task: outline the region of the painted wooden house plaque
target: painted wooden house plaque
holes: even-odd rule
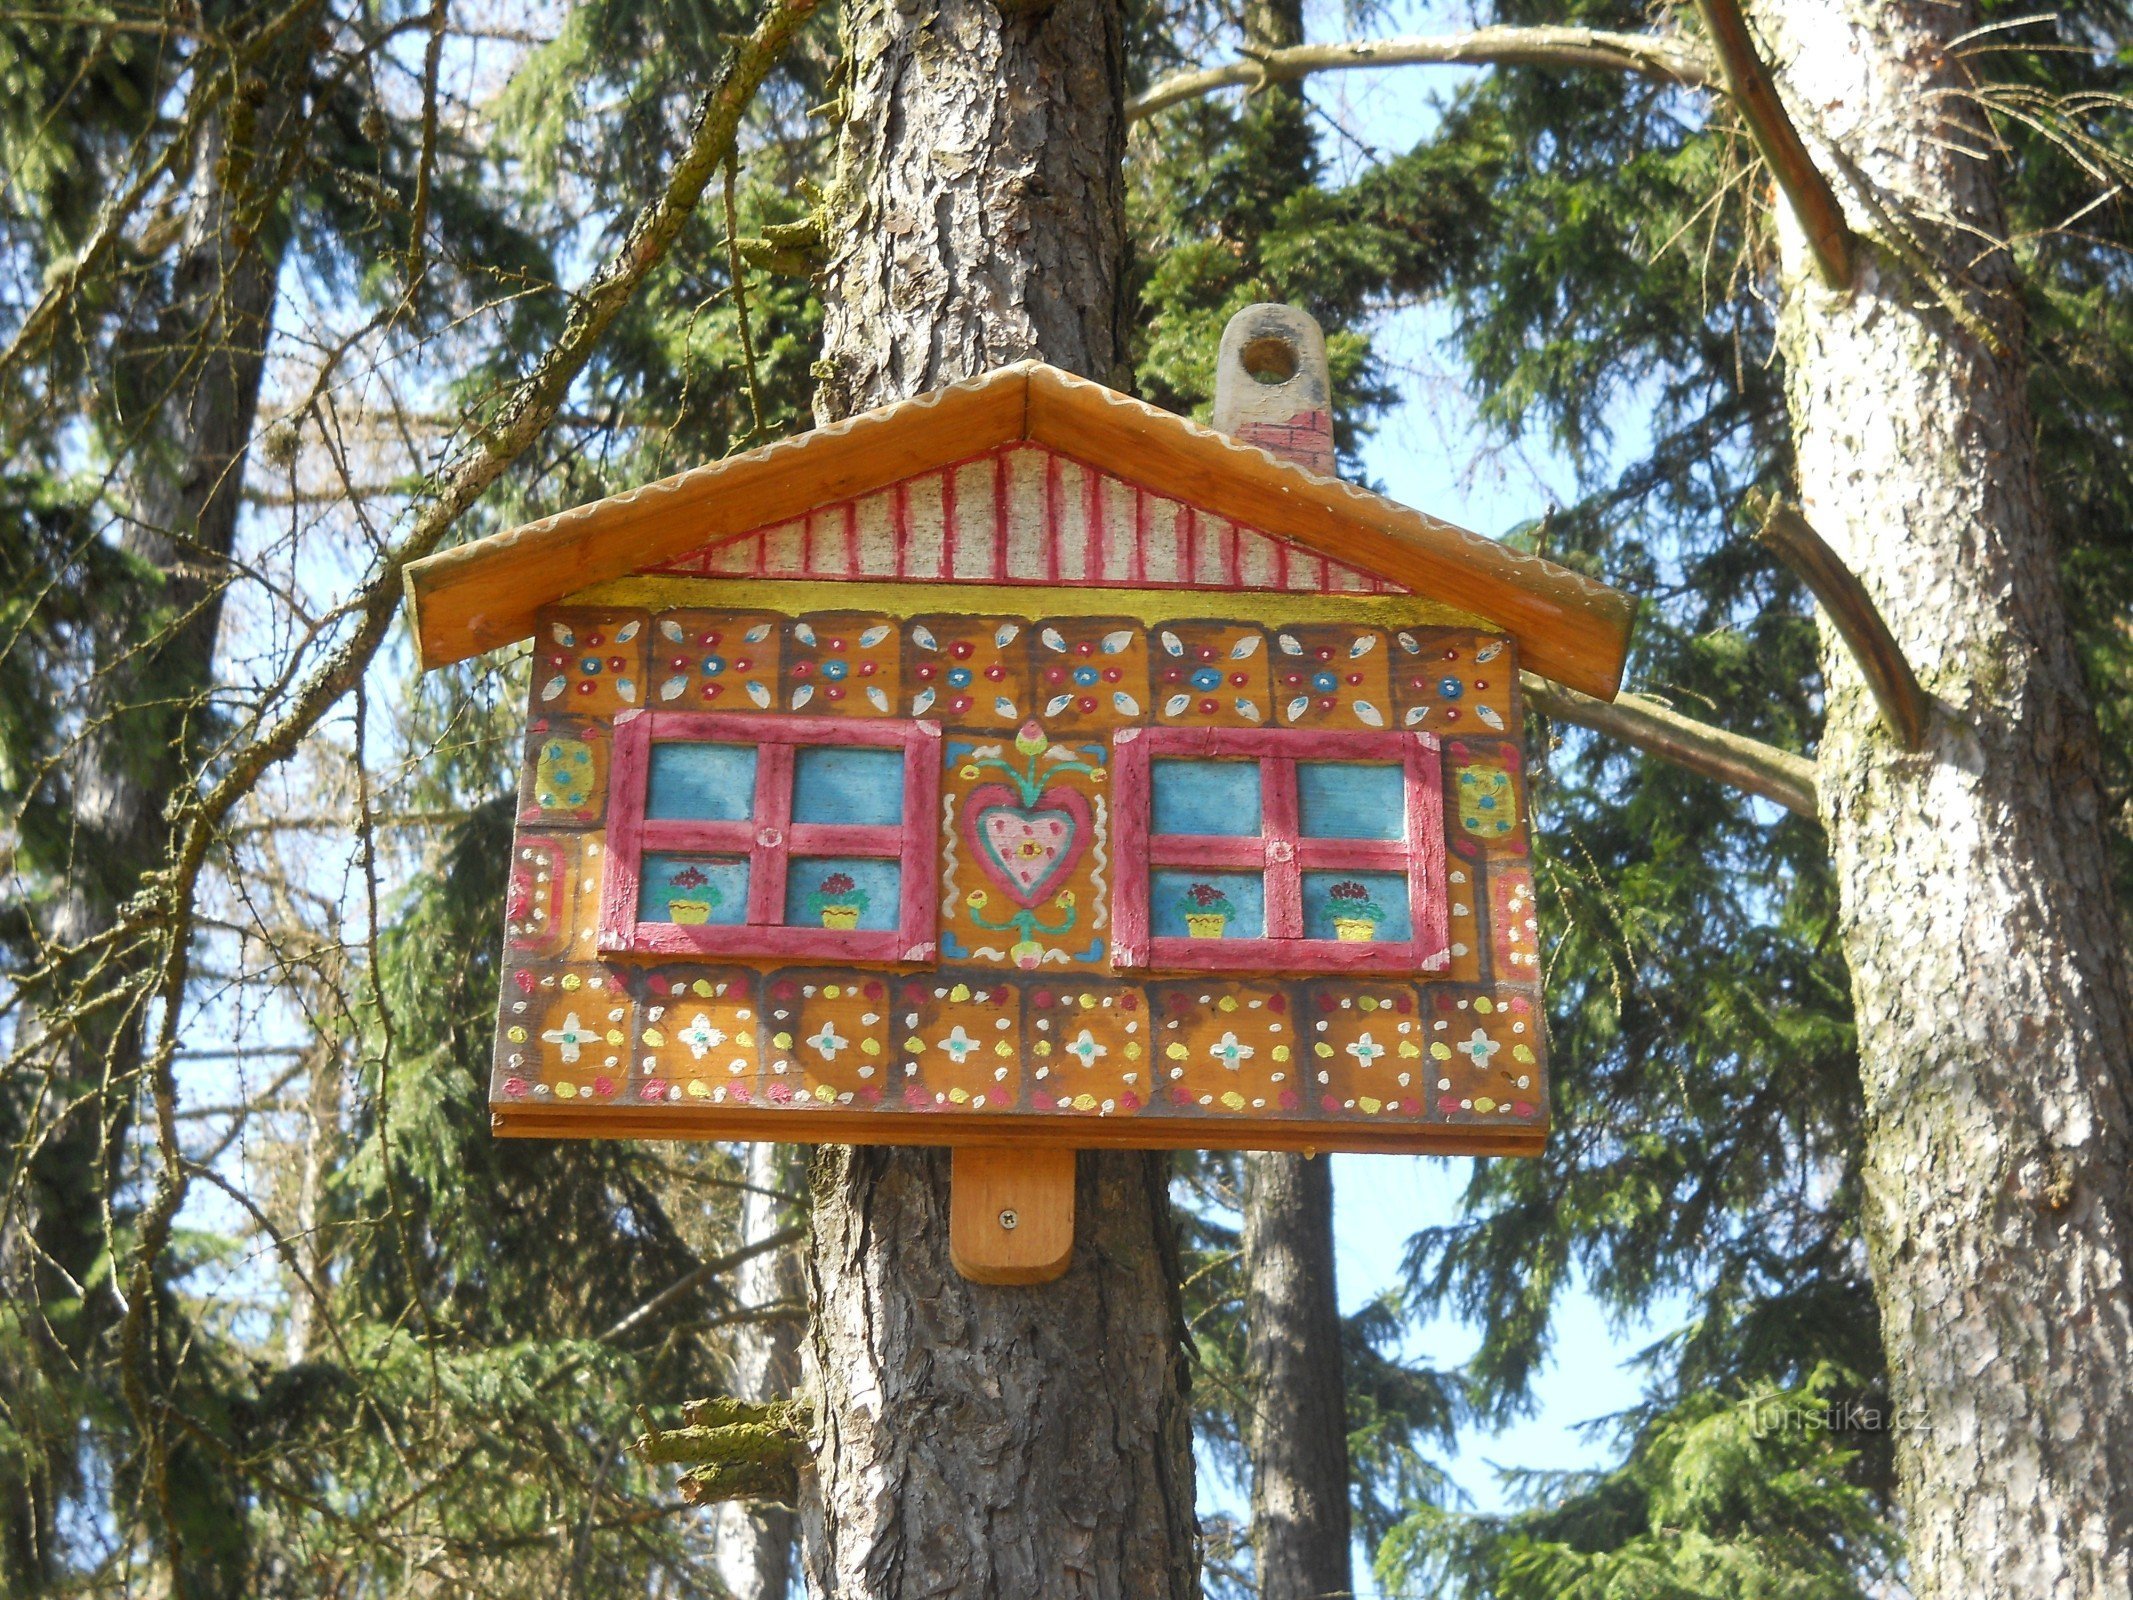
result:
[[[1315,326],[1274,319],[1305,344],[1303,370],[1214,431],[1042,365],[1022,364],[431,558],[410,574],[417,633],[428,665],[530,639],[532,676],[491,1103],[500,1133],[1014,1145],[1117,1145],[1514,1152],[1538,1148],[1549,1117],[1517,671],[1523,666],[1601,697],[1616,691],[1632,612],[1625,596],[1298,464],[1331,462]]]

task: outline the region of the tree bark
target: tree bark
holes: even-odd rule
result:
[[[1875,600],[1939,710],[1923,754],[1907,756],[1884,727],[1855,662],[1825,625],[1828,715],[1819,764],[1821,804],[1838,872],[1867,1103],[1867,1236],[1900,1418],[1899,1462],[1913,1585],[1920,1596],[2125,1596],[2133,1586],[2133,1310],[2126,1265],[2133,1236],[2128,1088],[2133,1081],[2133,1004],[2106,870],[2095,733],[2070,643],[2024,389],[2021,318],[2009,252],[1978,252],[2006,229],[1992,165],[1959,150],[1990,147],[1950,42],[1977,23],[1971,7],[1932,0],[1798,0],[1759,8],[1796,115],[1823,140],[1817,156],[1857,175],[1844,197],[1862,237],[1903,218],[1946,280],[1925,285],[1883,248],[1861,251],[1855,288],[1829,292],[1813,281],[1800,231],[1788,222],[1781,336],[1805,511]],[[1941,303],[1950,284],[2009,354],[1997,355]]]
[[[1131,1152],[1081,1155],[1076,1252],[1064,1278],[1035,1288],[986,1288],[962,1280],[949,1265],[947,1159],[940,1151],[829,1148],[811,1173],[809,1382],[817,1400],[813,1463],[802,1484],[802,1551],[811,1593],[837,1600],[963,1595],[1181,1600],[1198,1594],[1189,1408],[1164,1157]],[[1029,356],[1122,385],[1124,12],[1121,0],[1060,0],[1048,8],[1003,12],[982,0],[915,5],[859,0],[845,14],[850,75],[831,200],[834,225],[816,413],[826,421]]]
[[[1260,1600],[1324,1600],[1352,1594],[1346,1406],[1333,1245],[1333,1191],[1329,1161],[1285,1153],[1255,1152],[1246,1154],[1243,1241],[1246,1287],[1247,1370],[1253,1388],[1247,1443],[1252,1467],[1251,1520]]]
[[[815,410],[823,423],[1031,357],[1123,388],[1124,211],[1123,24],[1117,0],[1061,0],[1049,8],[997,11],[983,0],[955,0],[936,9],[888,0],[860,0],[845,15],[849,84],[830,201],[835,238],[825,286],[825,319]]]
[[[725,1502],[714,1512],[715,1565],[721,1582],[733,1600],[784,1600],[791,1588],[797,1524],[792,1509],[780,1505]],[[742,1328],[737,1334],[729,1394],[746,1401],[788,1399],[799,1388],[799,1332],[793,1321],[775,1321]],[[742,1199],[741,1242],[744,1246],[769,1237],[787,1225],[788,1209],[776,1196],[792,1186],[797,1176],[793,1147],[759,1143],[746,1146],[745,1180],[753,1187]],[[789,1246],[753,1257],[736,1272],[733,1285],[741,1303],[751,1307],[799,1301],[805,1289],[798,1247]]]

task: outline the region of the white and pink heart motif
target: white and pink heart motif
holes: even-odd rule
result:
[[[981,868],[1017,904],[1028,909],[1043,901],[1072,869],[1086,849],[1091,829],[1088,800],[1074,790],[1056,787],[1044,791],[1034,806],[1025,806],[1005,784],[986,784],[973,791],[964,807],[965,831]]]

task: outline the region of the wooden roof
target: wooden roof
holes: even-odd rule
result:
[[[422,664],[436,667],[529,637],[538,608],[597,583],[643,571],[691,551],[1019,440],[1038,443],[1494,622],[1519,641],[1522,665],[1579,690],[1611,700],[1619,688],[1636,602],[1603,584],[1060,370],[1032,362],[1016,364],[431,556],[407,569],[407,597]]]

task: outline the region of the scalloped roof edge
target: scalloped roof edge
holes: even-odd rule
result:
[[[1619,689],[1637,606],[1631,597],[1592,579],[1074,375],[1038,362],[1023,361],[432,555],[406,569],[407,604],[423,667],[441,666],[529,637],[539,607],[600,582],[637,573],[697,549],[1010,443],[1036,443],[1491,620],[1515,638],[1528,669],[1607,700]]]

